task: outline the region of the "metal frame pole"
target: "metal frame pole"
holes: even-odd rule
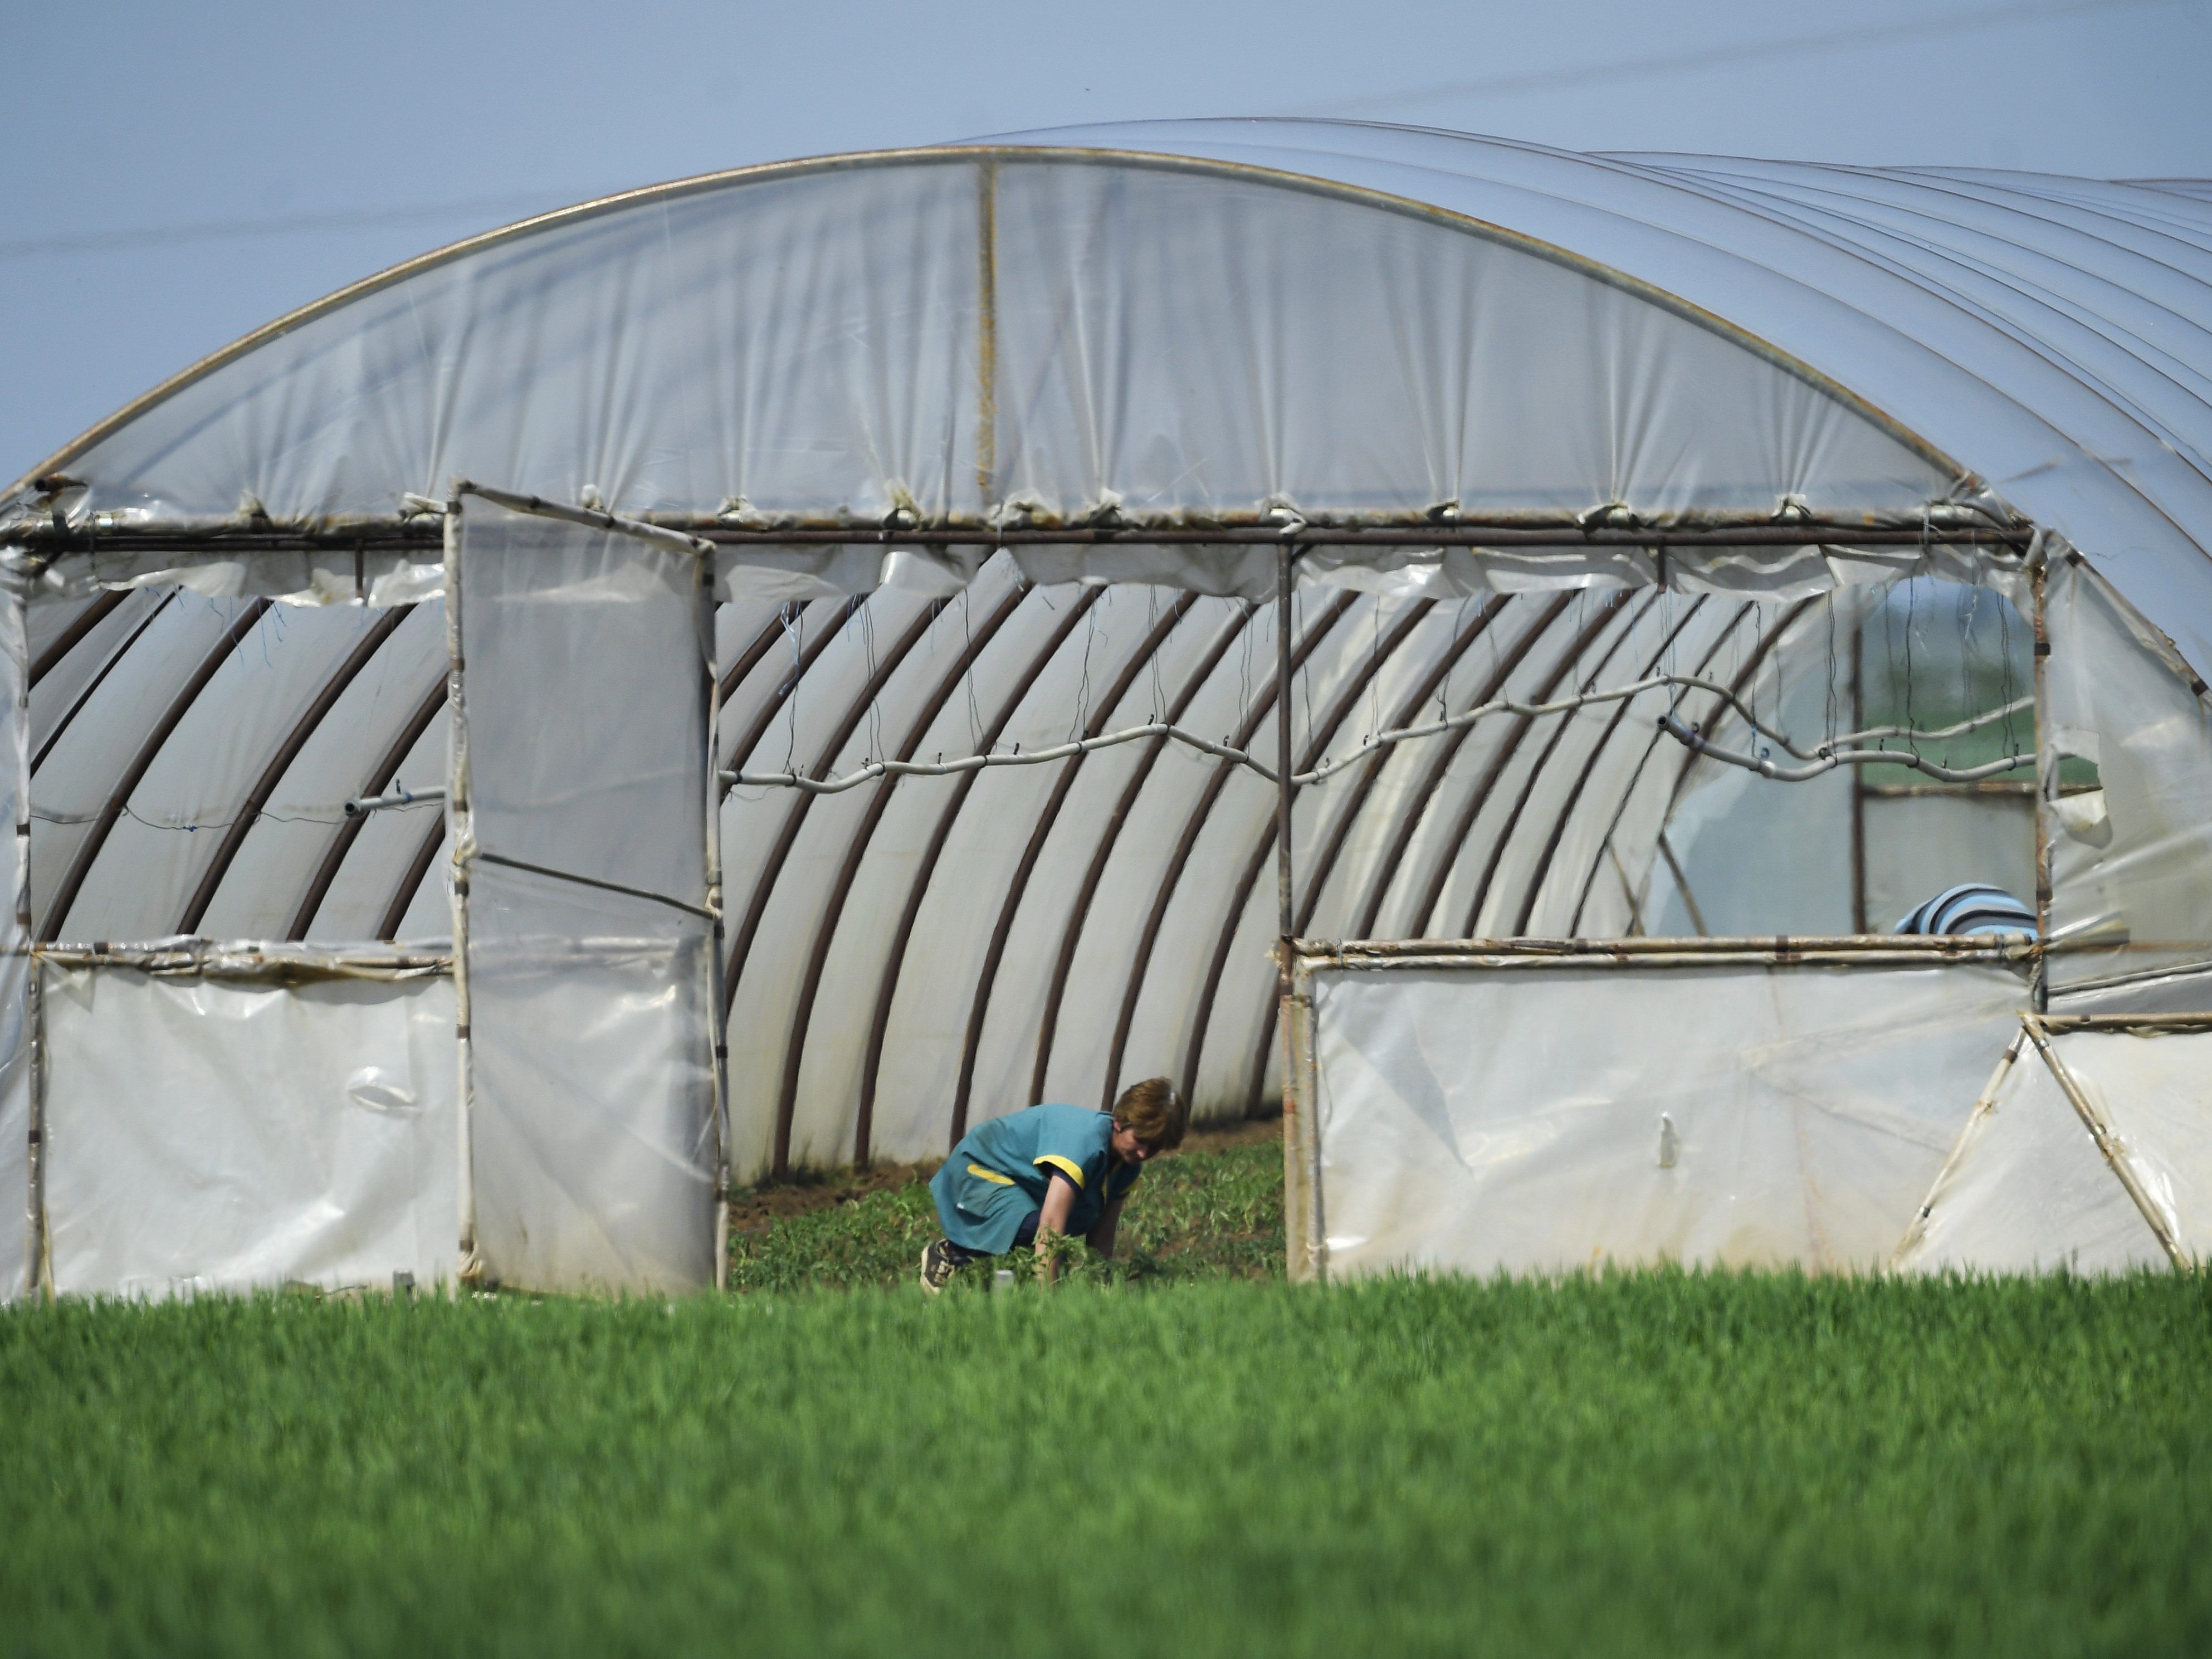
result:
[[[43,1014],[43,964],[27,945],[26,958],[28,979],[26,988],[27,1079],[29,1105],[27,1234],[26,1291],[51,1301],[54,1295],[48,1220],[45,1193],[46,1156],[45,1114],[48,1058]]]
[[[1301,1155],[1306,1127],[1298,1107],[1292,934],[1295,929],[1291,835],[1293,795],[1291,712],[1293,563],[1297,549],[1286,539],[1279,550],[1276,634],[1277,843],[1279,1007],[1276,1025],[1284,1044],[1281,1084],[1286,1215],[1286,1273],[1294,1280],[1306,1276],[1310,1261],[1310,1242],[1301,1237],[1306,1207],[1301,1201],[1307,1170]]]
[[[1855,761],[1852,765],[1850,823],[1851,894],[1852,931],[1862,936],[1869,933],[1866,817],[1868,791],[1864,763]],[[1864,639],[1864,614],[1855,618],[1852,625],[1849,690],[1853,731],[1863,731],[1866,726],[1863,682]],[[1832,592],[1827,601],[1832,607],[1836,597]]]
[[[1297,554],[1296,547],[1285,542],[1279,550],[1278,582],[1276,732],[1278,799],[1277,817],[1279,938],[1281,945],[1280,983],[1286,996],[1290,987],[1290,941],[1295,929],[1291,836],[1293,793],[1291,711],[1292,651],[1292,564]]]
[[[2047,666],[2051,647],[2046,611],[2047,562],[2039,537],[2031,553],[2028,572],[2032,599],[2035,763],[2034,820],[2035,851],[2035,905],[2038,945],[2032,979],[2032,1004],[2038,1015],[2048,1011],[2048,959],[2052,892],[2050,821],[2058,787],[2058,769],[2051,752],[2051,726],[2048,707]]]
[[[469,866],[474,851],[465,689],[460,497],[457,492],[446,504],[443,529],[446,621],[449,663],[448,708],[450,728],[447,814],[452,861],[453,973],[455,989],[458,1081],[457,1108],[458,1160],[457,1178],[458,1279],[464,1284],[477,1284],[483,1275],[478,1250],[473,1173],[472,1109],[472,1054],[469,962]]]
[[[33,948],[33,921],[30,877],[30,757],[28,697],[31,677],[24,607],[21,598],[12,593],[5,596],[6,649],[13,660],[17,693],[6,715],[11,723],[12,787],[15,795],[14,916],[16,932],[12,948],[21,954],[25,1083],[27,1103],[25,1293],[52,1297],[52,1287],[45,1199],[45,1046],[43,1020],[42,966]]]
[[[713,1229],[714,1285],[717,1291],[727,1290],[731,1164],[727,1069],[727,1028],[723,982],[724,920],[720,824],[722,794],[718,780],[720,700],[716,670],[714,561],[710,554],[698,556],[697,610],[706,754],[702,777],[706,908],[713,915],[708,967],[707,1000],[715,1150],[715,1199]]]

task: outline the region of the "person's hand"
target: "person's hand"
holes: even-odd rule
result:
[[[1063,1261],[1072,1256],[1077,1249],[1076,1242],[1049,1224],[1041,1224],[1035,1237],[1036,1274],[1038,1284],[1048,1285],[1055,1285],[1060,1274]]]

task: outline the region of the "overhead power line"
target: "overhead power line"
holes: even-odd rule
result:
[[[1782,60],[1819,52],[1940,38],[2006,26],[2124,9],[2203,4],[2204,0],[2041,0],[1951,16],[1776,40],[1745,42],[1665,57],[1644,57],[1576,68],[1522,71],[1417,87],[1284,109],[1279,113],[1313,116],[1371,114],[1378,106],[1398,106],[1468,97],[1492,97],[1670,76],[1697,70]],[[503,219],[544,211],[604,192],[545,190],[369,210],[329,211],[118,228],[0,241],[0,261],[46,256],[104,253],[187,244],[447,222],[462,218]]]
[[[1642,57],[1577,68],[1524,71],[1430,84],[1289,108],[1281,113],[1308,116],[1348,115],[1373,112],[1377,106],[1394,106],[1473,96],[1492,97],[1671,76],[1692,70],[1780,60],[1826,51],[1933,39],[2011,25],[2122,9],[2201,3],[2201,0],[2041,0],[2038,2],[1943,17],[1772,40],[1748,41],[1663,57]]]

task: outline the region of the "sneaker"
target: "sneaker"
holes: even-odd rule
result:
[[[922,1288],[928,1294],[934,1295],[940,1291],[959,1270],[962,1264],[952,1254],[947,1240],[940,1239],[927,1246],[921,1255],[920,1277]]]

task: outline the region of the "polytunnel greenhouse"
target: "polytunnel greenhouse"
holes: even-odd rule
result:
[[[592,202],[428,254],[279,320],[161,386],[33,469],[0,500],[18,890],[7,962],[0,1175],[28,1224],[0,1231],[0,1281],[15,1293],[164,1295],[285,1283],[666,1290],[716,1281],[731,1188],[813,1166],[941,1156],[968,1126],[1042,1099],[1103,1105],[1138,1078],[1175,1079],[1201,1121],[1284,1112],[1293,1277],[1683,1261],[1869,1272],[2194,1265],[2212,1231],[2212,185],[1572,153],[1400,127],[1241,120],[1100,128],[752,167]],[[1899,933],[1922,899],[1972,880],[2020,896],[2033,931]]]

